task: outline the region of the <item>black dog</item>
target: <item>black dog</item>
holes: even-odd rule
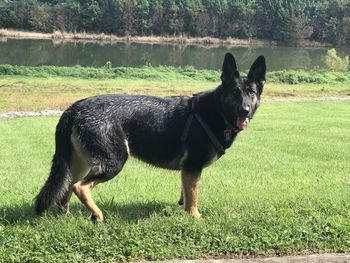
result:
[[[216,160],[223,154],[225,149],[230,147],[238,133],[246,128],[258,107],[265,80],[266,66],[264,56],[258,57],[252,66],[247,77],[240,77],[233,54],[227,53],[224,60],[221,78],[222,84],[214,90],[197,94],[192,97],[175,96],[171,97],[160,97],[129,95],[106,95],[93,97],[77,101],[64,112],[60,119],[56,129],[56,149],[52,162],[51,172],[45,184],[36,198],[36,212],[40,214],[54,203],[68,210],[68,204],[73,191],[81,201],[91,212],[93,221],[103,221],[103,214],[91,198],[90,192],[97,184],[110,180],[120,172],[129,155],[134,156],[156,166],[169,169],[182,170],[182,189],[179,204],[184,204],[184,209],[195,217],[200,217],[197,207],[198,192],[197,188],[202,169]]]

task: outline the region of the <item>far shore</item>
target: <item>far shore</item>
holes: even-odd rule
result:
[[[76,33],[56,31],[52,33],[45,33],[29,31],[23,31],[8,29],[0,29],[0,37],[7,38],[30,39],[50,39],[54,41],[74,40],[75,41],[91,41],[114,42],[130,42],[134,43],[165,44],[181,44],[185,45],[187,44],[211,46],[217,46],[221,45],[232,46],[276,46],[279,44],[275,41],[252,39],[238,39],[232,38],[222,39],[210,37],[190,37],[181,35],[179,36],[120,36],[102,33],[98,34],[88,33],[82,32]],[[302,46],[307,47],[321,47],[326,46],[328,44],[306,40],[302,42]]]

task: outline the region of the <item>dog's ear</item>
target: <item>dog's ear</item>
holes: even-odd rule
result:
[[[230,81],[235,80],[235,78],[239,78],[239,74],[234,56],[230,53],[226,53],[225,56],[223,64],[222,69],[221,79],[223,83],[226,83]]]
[[[266,80],[265,78],[266,72],[266,64],[265,57],[263,56],[259,56],[252,65],[248,74],[248,79],[258,83],[262,89],[263,87]],[[261,93],[262,90],[259,92]]]

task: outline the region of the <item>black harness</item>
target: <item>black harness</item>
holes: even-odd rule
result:
[[[216,136],[211,129],[202,118],[196,111],[197,96],[193,95],[189,100],[191,111],[188,117],[181,137],[181,141],[183,149],[185,150],[190,128],[191,128],[192,123],[195,119],[198,122],[205,132],[211,141],[217,153],[218,157],[218,160],[224,153],[225,155],[225,148],[220,142],[217,138]],[[224,138],[227,142],[228,141],[234,138],[237,134],[232,126],[228,122],[224,115],[221,112],[221,116],[225,123],[228,128],[224,130]]]

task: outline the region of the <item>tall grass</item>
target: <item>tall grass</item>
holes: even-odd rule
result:
[[[275,41],[252,39],[239,39],[229,38],[223,39],[211,37],[189,37],[184,34],[177,36],[156,36],[152,35],[148,36],[130,36],[132,35],[120,36],[101,33],[97,34],[82,32],[62,32],[57,30],[52,33],[33,32],[5,29],[0,29],[0,36],[7,37],[18,38],[41,39],[68,40],[102,41],[115,42],[119,42],[123,41],[125,42],[148,43],[160,43],[183,44],[210,45],[227,45],[238,46],[261,45],[276,45]],[[316,45],[312,43],[306,43],[306,45]]]
[[[88,212],[74,196],[71,216],[64,216],[54,208],[41,218],[34,215],[32,201],[47,177],[54,146],[54,131],[58,117],[31,118],[0,120],[0,262],[107,262],[127,260],[151,260],[177,258],[260,256],[324,252],[350,252],[350,176],[350,102],[302,102],[263,104],[248,129],[240,134],[230,150],[215,164],[205,169],[200,182],[200,210],[204,216],[202,220],[195,220],[183,212],[176,203],[179,194],[180,182],[178,173],[152,167],[131,158],[120,175],[94,190],[93,197],[104,210],[107,220],[105,224],[95,226],[90,222]]]

